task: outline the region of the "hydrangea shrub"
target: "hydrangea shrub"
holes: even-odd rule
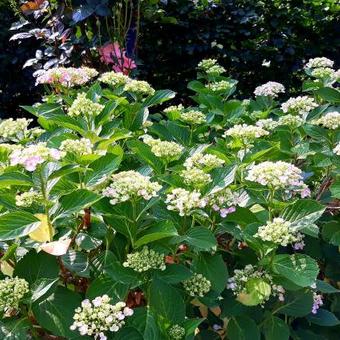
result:
[[[0,210],[1,281],[0,290],[1,337],[6,339],[77,338],[112,339],[291,339],[334,338],[340,309],[338,294],[339,269],[340,139],[340,93],[335,85],[339,77],[332,61],[316,57],[307,63],[302,93],[284,101],[279,100],[288,89],[273,81],[256,88],[252,99],[238,101],[236,94],[237,81],[224,76],[225,70],[213,59],[203,60],[198,67],[198,79],[188,84],[194,105],[190,107],[164,105],[176,95],[170,90],[154,90],[150,84],[113,72],[98,75],[96,71],[88,68],[53,69],[39,75],[38,82],[44,83],[48,91],[42,102],[25,109],[34,115],[40,127],[32,127],[31,119],[5,120],[0,123]]]

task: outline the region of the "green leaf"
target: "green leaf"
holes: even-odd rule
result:
[[[258,328],[254,320],[246,316],[236,316],[231,319],[228,324],[227,329],[228,339],[233,340],[260,340],[260,333]]]
[[[127,326],[131,326],[135,328],[140,333],[141,337],[140,339],[157,340],[161,339],[161,337],[155,316],[151,312],[149,308],[142,307],[144,308],[135,308],[133,316],[129,319],[128,317]],[[124,339],[131,339],[129,337]]]
[[[34,303],[38,301],[41,301],[41,299],[46,299],[46,297],[53,293],[57,287],[59,280],[59,278],[41,278],[36,281],[31,288],[32,295],[31,299],[31,303]]]
[[[44,300],[39,303],[33,304],[33,313],[40,326],[50,331],[53,335],[60,336],[70,339],[74,338],[77,334],[76,331],[71,331],[70,327],[73,322],[73,317],[75,309],[81,305],[81,299],[80,295],[61,286],[59,286],[54,293]]]
[[[89,264],[88,260],[87,255],[81,252],[75,251],[70,249],[66,254],[61,257],[61,260],[64,266],[70,271],[77,274],[78,276],[83,277],[89,277]]]
[[[11,186],[33,186],[33,183],[30,177],[26,175],[19,172],[11,172],[9,173],[5,173],[1,175],[0,176],[0,188],[5,188]]]
[[[208,250],[216,246],[217,242],[213,234],[210,230],[205,227],[194,227],[190,229],[189,229],[187,233],[181,240],[185,241],[190,245],[196,248],[203,250]]]
[[[89,165],[88,170],[85,176],[84,181],[87,186],[92,186],[96,185],[100,183],[109,177],[112,173],[118,169],[120,162],[121,164],[122,157],[112,154],[108,154],[103,156],[93,162]]]
[[[60,202],[63,212],[71,213],[73,212],[77,212],[81,211],[81,210],[89,207],[93,204],[100,200],[103,197],[91,191],[84,189],[79,189],[75,191],[74,191],[69,194],[65,195],[60,198]]]
[[[336,89],[328,87],[323,87],[316,91],[317,96],[318,95],[324,100],[331,103],[340,103],[340,91]]]
[[[40,220],[32,214],[24,211],[18,212],[11,212],[0,216],[0,241],[10,240],[25,236],[27,235],[39,227],[40,223]]]
[[[296,292],[286,292],[285,297],[284,303],[273,311],[273,315],[275,313],[284,314],[288,316],[301,317],[305,316],[311,312],[313,303],[313,294],[310,292],[298,291]]]
[[[314,283],[319,272],[319,267],[315,260],[306,255],[300,254],[287,255],[289,254],[281,254],[275,256],[272,263],[273,269],[277,274],[281,275],[294,283],[299,286],[304,287],[308,287]]]
[[[150,308],[155,314],[163,317],[169,321],[174,324],[180,323],[184,320],[185,314],[185,305],[182,297],[180,293],[173,287],[161,280],[155,279],[151,283],[148,294],[149,298],[149,302]]]
[[[117,261],[115,262],[111,262],[105,267],[104,272],[105,273],[110,276],[113,280],[121,283],[130,285],[134,284],[138,285],[139,281],[140,281],[140,277],[139,273],[130,268],[123,267],[121,263]]]
[[[117,282],[107,275],[102,275],[94,279],[86,293],[87,298],[91,300],[98,296],[103,296],[101,295],[107,294],[111,299],[111,303],[114,304],[120,301],[124,301],[126,298],[129,289],[128,285]]]
[[[143,245],[165,238],[176,236],[178,235],[177,230],[174,225],[171,221],[162,221],[153,226],[146,231],[135,243],[135,247],[137,248]]]
[[[43,252],[38,253],[34,250],[32,250],[25,255],[17,264],[15,268],[14,275],[18,277],[23,278],[31,284],[42,278],[55,280],[57,278],[59,273],[59,268],[56,257]]]
[[[327,310],[323,309],[319,309],[316,314],[311,314],[307,316],[307,320],[319,326],[331,327],[339,325],[340,323],[339,319],[331,312]]]
[[[283,211],[281,217],[286,220],[291,222],[293,226],[299,230],[312,224],[320,218],[325,210],[325,207],[319,203],[313,200],[299,200],[294,203],[286,207]]]
[[[328,283],[324,281],[318,280],[316,280],[317,291],[319,291],[323,293],[329,293],[327,294],[334,293],[339,293],[340,291],[340,290],[334,287]]]
[[[212,255],[204,253],[201,253],[199,257],[194,261],[193,265],[195,272],[203,274],[212,284],[212,288],[215,292],[220,293],[224,290],[228,277],[228,273],[226,265],[221,255]]]
[[[188,279],[192,276],[192,273],[188,268],[181,264],[170,264],[168,265],[167,265],[165,270],[157,272],[157,276],[161,278],[164,281],[171,284],[175,284],[179,283]]]
[[[331,185],[330,189],[332,197],[340,199],[340,180],[337,180],[336,182]]]
[[[273,316],[272,316],[268,319],[267,319],[264,325],[264,330],[265,340],[288,340],[290,335],[290,331],[288,325],[281,319],[277,317]]]
[[[6,340],[20,340],[27,339],[27,336],[30,329],[32,325],[30,321],[27,317],[24,317],[19,319],[15,318],[5,318],[0,321],[0,338]]]
[[[139,141],[136,140],[127,142],[128,147],[141,159],[153,168],[157,173],[161,173],[163,166],[163,164],[160,159],[155,156],[151,151],[149,146]]]
[[[143,104],[144,105],[142,106],[149,107],[160,104],[171,99],[175,97],[176,93],[174,91],[168,90],[159,90],[155,92],[154,95],[150,96],[144,100]]]

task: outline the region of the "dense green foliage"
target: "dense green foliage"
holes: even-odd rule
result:
[[[175,93],[169,90],[155,91],[148,83],[132,80],[126,76],[111,72],[99,76],[91,69],[52,69],[37,79],[50,90],[41,103],[23,108],[36,117],[42,129],[29,129],[27,120],[1,121],[0,230],[1,263],[0,300],[2,339],[45,338],[49,333],[69,340],[88,334],[97,339],[261,339],[329,339],[337,337],[340,309],[338,294],[339,268],[339,236],[340,92],[332,86],[340,75],[333,70],[330,59],[309,62],[306,68],[308,78],[303,85],[304,96],[281,103],[276,99],[285,91],[281,84],[271,83],[255,90],[256,97],[249,100],[230,99],[236,94],[237,81],[223,75],[224,69],[213,60],[205,60],[199,65],[198,79],[188,84],[196,104],[192,107],[171,106],[162,111],[158,110],[159,105],[174,98]]]

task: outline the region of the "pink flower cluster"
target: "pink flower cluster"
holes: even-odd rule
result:
[[[100,60],[107,65],[112,64],[112,69],[116,72],[120,72],[126,75],[128,75],[132,69],[135,69],[136,67],[134,60],[126,56],[126,50],[120,46],[117,42],[113,43],[108,43],[99,48],[99,53],[101,56]]]
[[[48,148],[45,143],[37,143],[39,144],[34,144],[22,149],[18,149],[13,151],[10,156],[10,164],[13,166],[19,165],[23,166],[26,170],[31,172],[36,170],[37,166],[43,163],[48,160],[59,160],[63,156],[62,152],[56,149],[52,148]]]
[[[66,87],[80,86],[85,84],[89,81],[94,77],[98,75],[98,72],[94,69],[86,67],[75,68],[71,67],[67,68],[63,67],[57,67],[44,71],[40,72],[36,80],[36,84],[48,84],[53,86],[60,85]]]

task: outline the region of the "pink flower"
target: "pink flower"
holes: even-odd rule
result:
[[[108,43],[104,45],[98,49],[99,53],[101,56],[100,60],[106,64],[113,64],[112,69],[116,72],[121,72],[124,74],[129,74],[130,71],[136,67],[134,60],[126,56],[126,51],[123,47],[122,49],[117,42],[113,43]]]

